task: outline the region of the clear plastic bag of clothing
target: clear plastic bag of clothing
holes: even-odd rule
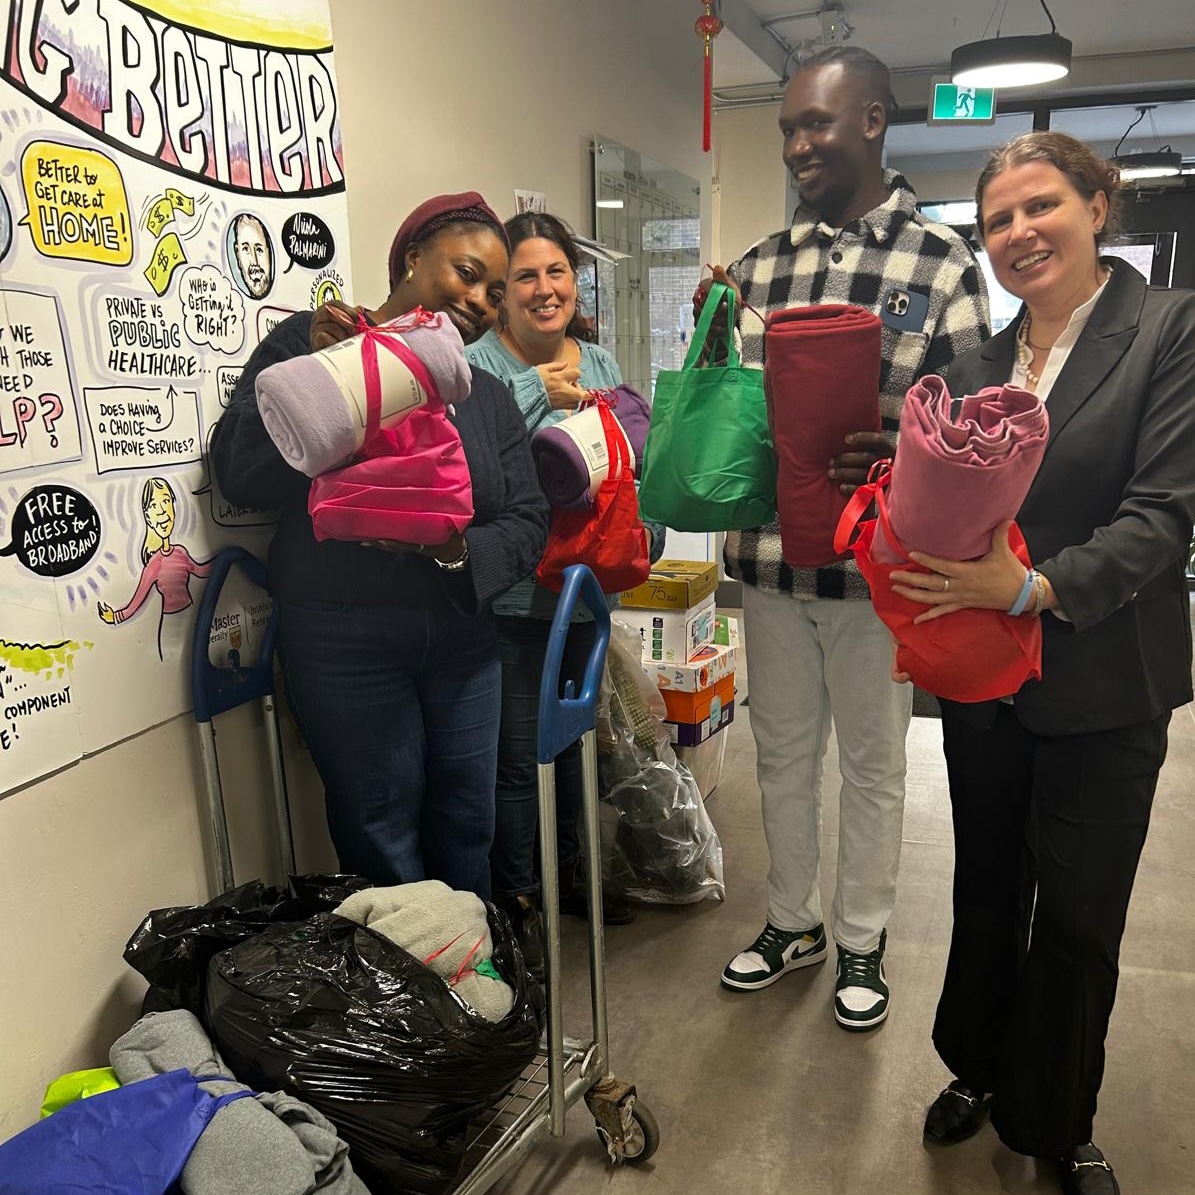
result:
[[[144,1013],[186,1009],[204,1021],[204,990],[209,962],[215,954],[277,923],[305,920],[321,912],[331,911],[353,892],[374,886],[360,876],[313,873],[291,877],[287,889],[268,886],[258,879],[230,889],[203,905],[165,908],[149,912],[125,945],[123,958],[150,983],[141,1008]]]
[[[721,843],[691,772],[677,758],[663,725],[664,705],[659,691],[640,663],[639,635],[615,623],[612,627],[598,721],[599,808],[604,886],[631,899],[645,903],[688,904],[707,898],[723,899],[725,894]]]
[[[350,1146],[354,1170],[374,1195],[445,1192],[453,1188],[465,1152],[467,1122],[505,1093],[536,1054],[545,1009],[542,989],[530,979],[506,917],[487,905],[493,944],[493,964],[515,993],[514,1007],[503,1020],[491,1023],[476,1013],[432,970],[385,937],[335,914],[322,914],[302,923],[275,926],[213,957],[206,990],[208,1021],[221,1055],[240,1081],[260,1090],[284,1090],[327,1115]]]

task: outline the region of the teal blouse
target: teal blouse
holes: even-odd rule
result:
[[[543,381],[535,368],[527,365],[508,351],[493,328],[464,350],[470,365],[486,370],[507,384],[526,422],[529,434],[564,419],[571,412],[551,408]],[[492,603],[495,614],[508,617],[535,617],[549,620],[554,616],[558,595],[538,585],[533,574],[517,583]],[[595,344],[578,340],[581,355],[579,385],[585,389],[611,389],[622,383],[622,377],[616,360],[608,351]],[[653,562],[663,552],[665,531],[661,525],[647,523]],[[578,612],[583,620],[589,618],[588,612],[582,606]],[[609,603],[613,606],[618,603],[615,596]]]

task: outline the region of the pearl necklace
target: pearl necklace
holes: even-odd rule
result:
[[[1031,368],[1035,351],[1047,353],[1047,360],[1051,348],[1041,348],[1030,343],[1029,336],[1031,325],[1031,316],[1027,311],[1018,329],[1016,336],[1016,358],[1017,364],[1024,374],[1028,383],[1028,390],[1035,391],[1040,381],[1040,374],[1033,372]]]

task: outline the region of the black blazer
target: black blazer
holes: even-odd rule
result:
[[[1195,292],[1150,288],[1132,266],[1112,259],[1113,274],[1048,396],[1049,438],[1043,461],[1017,517],[1034,563],[1049,579],[1070,621],[1043,615],[1043,677],[1026,683],[1016,696],[1017,716],[1030,731],[1044,735],[1086,733],[1149,720],[1192,700],[1192,639],[1185,567],[1195,519]],[[949,372],[950,393],[960,396],[1005,383],[1011,377],[1021,316],[1001,333],[954,361]],[[995,718],[995,702],[950,706],[974,726],[988,726]]]

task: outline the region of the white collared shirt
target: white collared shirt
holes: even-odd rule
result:
[[[1111,266],[1103,282],[1089,300],[1074,311],[1067,325],[1050,350],[1044,369],[1033,391],[1045,404],[1053,385],[1081,334],[1111,275]],[[1014,352],[1013,370],[1009,380],[1009,384],[1028,389],[1027,364],[1023,361],[1021,352]]]

